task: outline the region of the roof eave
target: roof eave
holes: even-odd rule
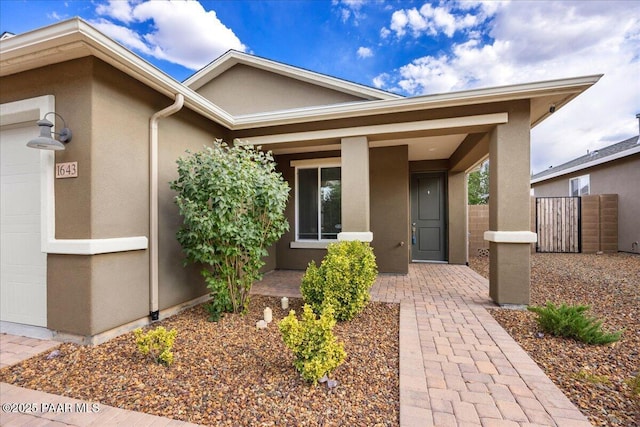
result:
[[[233,50],[230,50],[185,80],[183,84],[194,90],[198,89],[237,64],[243,64],[292,78],[297,80],[371,100],[390,99],[400,99],[405,97],[385,91],[318,73],[260,57]]]
[[[565,169],[560,170],[538,178],[531,179],[530,184],[534,184],[569,174],[590,168],[601,164],[606,163],[622,158],[627,157],[640,152],[640,143],[635,147],[633,147],[627,150],[621,151],[608,156],[602,157],[589,162],[584,163]]]
[[[229,128],[233,126],[233,117],[226,112],[156,68],[80,19],[74,18],[69,20],[7,39],[0,44],[0,76],[3,76],[55,63],[92,55],[102,60],[157,91],[173,99],[178,92],[185,96],[185,106],[194,111]]]
[[[285,125],[306,122],[322,121],[340,118],[348,118],[411,111],[509,101],[538,98],[554,95],[565,95],[562,104],[556,106],[556,110],[592,86],[601,78],[602,74],[562,79],[531,83],[463,91],[390,100],[371,101],[360,103],[348,103],[329,106],[311,107],[275,112],[236,116],[234,129],[243,129],[261,127]],[[540,122],[549,115],[548,111],[546,115],[531,118],[532,126]]]
[[[406,98],[398,98],[347,103],[343,104],[247,115],[234,117],[188,87],[175,80],[77,17],[73,19],[4,40],[0,43],[0,76],[6,75],[85,56],[93,55],[170,98],[174,98],[177,93],[184,94],[186,107],[232,130],[236,130],[321,121],[342,118],[349,118],[477,104],[564,95],[563,104],[574,98],[597,82],[602,75],[595,75],[547,81]],[[543,114],[539,117],[531,117],[531,123],[538,123],[547,116]],[[238,57],[247,55],[231,51],[228,55]]]

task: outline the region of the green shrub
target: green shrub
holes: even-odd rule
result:
[[[164,327],[160,326],[159,327],[146,333],[145,333],[139,328],[133,331],[138,349],[143,355],[147,355],[155,362],[159,364],[161,363],[169,366],[173,361],[173,357],[172,348],[178,331],[174,329],[168,332]]]
[[[260,268],[265,264],[263,259],[267,254],[267,248],[277,241],[290,227],[284,214],[290,188],[277,168],[271,152],[267,153],[248,145],[229,145],[217,139],[211,147],[206,147],[202,152],[190,153],[177,161],[178,178],[170,183],[170,188],[176,192],[175,202],[184,220],[176,235],[185,256],[185,263],[196,263],[202,270],[207,286],[211,290],[212,303],[209,309],[212,319],[218,319],[223,312],[246,312],[252,284],[261,278]]]
[[[333,305],[337,321],[348,320],[353,318],[363,310],[370,298],[369,291],[377,276],[377,268],[373,251],[369,244],[356,241],[344,241],[329,245],[327,254],[318,268],[313,261],[309,265],[302,280],[301,293],[306,303],[310,304],[317,313],[321,313],[325,304]]]
[[[291,310],[288,316],[281,320],[278,325],[284,342],[294,353],[294,365],[304,379],[315,384],[322,377],[329,374],[343,362],[346,356],[342,343],[337,342],[332,330],[336,322],[333,316],[335,310],[330,306],[326,306],[324,311],[318,320],[309,304],[304,304],[301,321],[296,318],[295,311]]]
[[[527,308],[538,315],[537,322],[543,330],[554,335],[571,338],[590,344],[605,344],[617,341],[621,338],[622,331],[610,333],[602,331],[602,322],[592,317],[588,317],[585,313],[589,308],[589,306],[580,305],[568,306],[564,304],[558,307],[547,301],[546,307],[539,307],[533,306]]]
[[[210,302],[204,306],[209,314],[209,320],[213,322],[218,322],[224,312],[233,312],[233,306],[230,299],[228,289],[224,282],[219,280],[215,280],[215,279],[209,270],[204,269],[201,272],[204,277],[209,289],[211,298]]]

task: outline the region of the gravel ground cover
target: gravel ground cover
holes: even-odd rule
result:
[[[500,309],[490,310],[493,316],[590,420],[595,426],[640,426],[640,396],[633,393],[629,380],[640,374],[640,256],[625,253],[593,255],[589,254],[540,254],[532,255],[531,286],[531,305],[544,305],[548,301],[558,305],[563,303],[589,305],[589,314],[603,320],[603,328],[610,331],[624,329],[623,337],[619,342],[602,346],[586,345],[573,340],[540,334],[535,314],[527,311]],[[484,277],[488,277],[488,257],[470,259],[470,266]]]
[[[168,367],[155,364],[138,352],[132,332],[93,348],[63,343],[57,350],[59,354],[46,353],[0,371],[0,381],[42,391],[195,423],[212,425],[293,426],[336,426],[340,425],[399,426],[399,305],[373,302],[354,320],[337,324],[334,331],[339,341],[344,342],[347,358],[331,377],[340,383],[331,390],[323,384],[313,386],[304,382],[293,366],[293,357],[282,341],[276,322],[287,314],[280,307],[280,299],[253,295],[247,315],[227,315],[218,323],[209,322],[204,306],[196,306],[155,325],[179,330],[174,346],[174,363]],[[261,319],[266,306],[272,307],[274,321],[264,330],[256,331],[255,323]],[[290,299],[290,308],[301,314],[301,299]]]

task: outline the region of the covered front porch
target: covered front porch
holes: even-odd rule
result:
[[[266,269],[304,269],[311,260],[320,262],[330,241],[358,240],[372,243],[380,272],[409,274],[413,261],[434,261],[463,265],[468,262],[467,174],[483,160],[490,160],[490,230],[484,236],[490,243],[491,258],[489,296],[498,304],[524,305],[529,303],[530,267],[530,245],[537,239],[530,227],[530,129],[598,81],[599,75],[401,99],[390,99],[346,103],[287,110],[252,117],[251,127],[244,126],[245,117],[239,117],[231,136],[236,142],[254,145],[273,152],[280,171],[293,190],[285,213],[291,226],[270,253]]]

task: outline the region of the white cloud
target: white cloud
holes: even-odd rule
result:
[[[110,37],[118,41],[129,48],[147,55],[153,55],[151,48],[147,45],[139,34],[135,31],[131,29],[114,23],[105,19],[99,19],[92,22],[92,25],[102,32],[106,34]]]
[[[536,172],[586,153],[587,149],[600,148],[639,133],[635,114],[640,111],[640,10],[629,8],[629,2],[557,2],[540,2],[482,3],[482,9],[463,1],[454,9],[438,11],[439,7],[425,6],[419,9],[426,26],[416,16],[412,22],[408,11],[396,11],[391,18],[390,28],[399,38],[410,31],[414,37],[427,37],[435,31],[449,35],[464,28],[466,40],[453,43],[437,55],[420,57],[374,81],[377,87],[413,95],[451,91],[604,73],[604,77],[592,88],[532,130],[532,168]]]
[[[368,58],[373,56],[373,52],[371,48],[365,47],[359,47],[357,51],[357,54],[359,58]]]
[[[109,17],[125,23],[130,23],[133,21],[132,10],[132,6],[129,1],[115,0],[110,0],[105,4],[98,4],[96,8],[96,12],[100,15],[105,15]]]
[[[104,17],[91,23],[99,29],[131,49],[196,70],[201,68],[225,52],[230,49],[245,51],[246,47],[231,30],[220,21],[214,11],[206,11],[198,1],[121,1],[117,0],[97,6],[96,12]],[[133,26],[151,21],[150,31],[145,33]],[[124,22],[127,26],[116,24],[113,20]]]
[[[346,23],[352,17],[355,25],[358,25],[360,20],[364,18],[364,16],[361,11],[362,7],[366,2],[366,0],[332,0],[332,5],[337,6],[342,22]]]
[[[55,11],[52,12],[47,14],[47,18],[48,18],[53,21],[59,21],[64,19],[65,17],[59,14]]]
[[[373,86],[380,89],[388,86],[388,80],[390,76],[386,73],[382,73],[373,79]]]
[[[501,3],[499,3],[491,8],[484,8],[482,3],[470,3],[462,2],[464,10],[472,10],[477,14],[467,13],[458,13],[462,8],[453,9],[452,3],[443,3],[443,5],[434,7],[431,3],[425,3],[419,10],[415,8],[397,10],[392,15],[390,25],[390,30],[395,32],[398,37],[402,37],[409,31],[415,39],[425,34],[434,36],[442,33],[451,39],[457,31],[463,31],[476,26],[484,21],[498,9]]]

